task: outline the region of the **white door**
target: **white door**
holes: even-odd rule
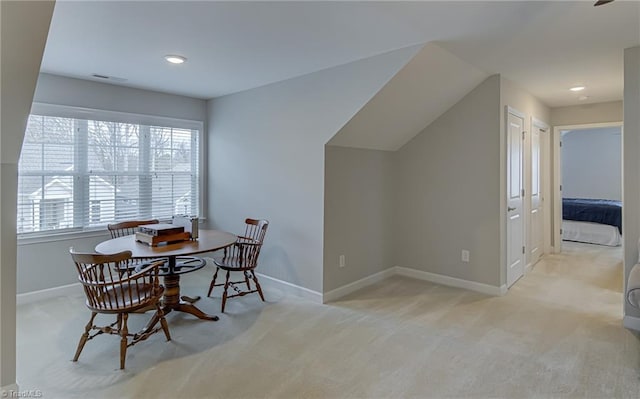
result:
[[[546,130],[534,125],[533,124],[531,135],[531,182],[530,199],[531,203],[530,228],[529,259],[531,265],[535,264],[543,254],[543,227],[544,223],[543,212],[542,186],[541,182],[542,170],[541,164],[542,136]]]
[[[524,258],[524,226],[523,203],[523,165],[524,131],[524,118],[509,109],[507,121],[507,213],[507,288],[523,276],[525,263]]]
[[[553,253],[562,253],[562,184],[561,161],[562,157],[561,138],[564,130],[555,126],[553,136],[553,189],[553,221],[552,225]]]

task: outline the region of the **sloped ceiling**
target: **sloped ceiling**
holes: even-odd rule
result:
[[[489,76],[489,74],[469,64],[433,43],[428,43],[332,138],[328,143],[330,145],[380,150],[397,150],[405,144],[461,99],[476,86]]]
[[[601,7],[593,7],[593,1],[248,1],[76,1],[58,0],[56,4],[42,65],[42,72],[207,99],[254,88],[418,44],[433,42],[479,68],[511,80],[550,107],[622,100],[622,50],[640,44],[640,1],[616,1]],[[184,65],[167,64],[162,56],[175,53],[185,56],[189,59]],[[582,93],[569,92],[568,87],[583,84],[588,88]],[[107,75],[113,79],[94,78],[92,74]],[[579,96],[590,97],[580,102]]]

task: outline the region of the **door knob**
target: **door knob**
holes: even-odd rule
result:
[[[508,212],[516,210],[516,207],[508,207],[508,211],[510,211]]]

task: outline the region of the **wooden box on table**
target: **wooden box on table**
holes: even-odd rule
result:
[[[151,246],[157,246],[162,243],[167,243],[185,241],[191,238],[190,232],[185,232],[183,226],[178,226],[170,224],[150,224],[150,225],[139,226],[139,231],[135,233],[136,241],[145,243]]]

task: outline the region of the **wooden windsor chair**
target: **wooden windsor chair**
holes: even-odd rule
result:
[[[110,255],[76,252],[71,247],[70,252],[77,269],[79,280],[83,287],[86,298],[86,305],[91,312],[91,316],[80,339],[73,361],[77,361],[87,341],[101,334],[112,334],[121,336],[120,353],[120,369],[124,369],[127,348],[147,338],[160,330],[164,331],[167,341],[172,340],[160,303],[164,288],[159,282],[159,268],[163,261],[154,262],[148,265],[141,270],[126,274],[117,273],[120,268],[119,264],[125,263],[131,259],[131,251],[125,251]],[[129,313],[144,311],[154,307],[156,312],[150,320],[156,320],[160,322],[160,327],[154,326],[157,322],[147,326],[139,332],[130,334],[127,324]],[[94,319],[98,313],[116,315],[116,321],[106,326],[94,326]]]
[[[135,234],[139,226],[154,224],[158,224],[160,220],[154,219],[149,220],[137,220],[125,221],[113,224],[108,224],[107,227],[112,239]],[[119,267],[118,271],[122,274],[132,272],[137,268],[144,267],[145,264],[149,264],[150,261],[154,259],[129,259],[126,263],[122,263]],[[157,261],[162,259],[155,259]]]
[[[252,293],[258,293],[262,301],[265,301],[263,293],[257,277],[254,272],[258,264],[258,259],[260,252],[269,223],[267,220],[260,220],[247,218],[245,221],[245,231],[244,235],[238,237],[236,243],[224,249],[222,256],[214,257],[213,260],[216,269],[209,287],[208,296],[211,296],[215,286],[223,286],[223,292],[221,310],[224,314],[227,299],[246,295]],[[230,276],[231,272],[242,272],[244,276],[244,280],[240,281],[231,281]],[[226,271],[225,283],[215,284],[220,270]],[[246,285],[246,291],[239,287],[242,284]],[[233,289],[235,293],[229,295],[229,288]],[[251,287],[250,280],[253,280],[255,288]]]
[[[125,221],[113,224],[108,224],[106,228],[110,231],[111,238],[116,238],[133,234],[137,231],[139,226],[147,225],[152,224],[158,224],[160,220],[154,219],[149,220],[137,220]]]

